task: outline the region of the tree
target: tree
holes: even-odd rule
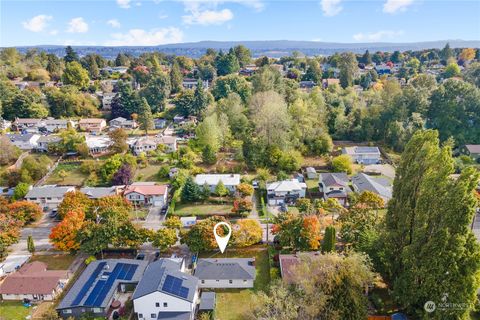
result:
[[[247,102],[251,94],[251,86],[249,82],[245,78],[240,76],[236,74],[231,74],[226,76],[218,77],[215,81],[212,88],[212,93],[216,100],[219,100],[228,96],[232,93],[238,94],[242,100],[243,104]]]
[[[7,252],[9,246],[14,243],[17,242],[20,236],[20,229],[24,223],[12,216],[8,212],[4,212],[1,210],[7,207],[7,202],[4,198],[0,198],[0,202],[2,202],[2,208],[0,208],[0,258],[4,258]]]
[[[341,86],[344,88],[348,87],[352,85],[355,74],[358,68],[357,63],[356,57],[352,52],[341,53],[341,57],[339,62],[339,66],[340,72],[339,77]]]
[[[247,183],[240,183],[237,187],[236,189],[242,197],[245,197],[252,196],[254,192],[254,189],[252,185]]]
[[[340,155],[332,159],[331,165],[333,172],[346,172],[347,174],[351,174],[353,169],[352,168],[352,161],[349,155]]]
[[[240,67],[244,67],[250,63],[251,61],[251,52],[248,48],[243,45],[238,45],[233,48],[233,50],[237,59],[239,63]]]
[[[454,52],[450,47],[449,43],[446,43],[445,47],[441,50],[440,54],[441,58],[445,61],[448,61],[449,59],[454,57]]]
[[[159,112],[165,110],[166,101],[170,94],[171,90],[170,78],[164,72],[160,72],[154,75],[147,83],[145,87],[144,86],[140,92],[140,96],[145,98],[151,107],[153,112]]]
[[[212,152],[216,153],[220,147],[221,143],[222,143],[221,138],[222,134],[217,115],[213,113],[212,115],[205,117],[203,121],[198,125],[195,131],[198,142],[198,144],[204,148],[208,146],[212,150],[207,150],[207,152]]]
[[[180,230],[183,226],[183,225],[179,217],[177,216],[172,216],[168,218],[167,218],[163,224],[166,227],[172,229],[176,229]]]
[[[316,84],[320,84],[321,83],[323,71],[319,63],[316,59],[309,59],[307,63],[308,65],[307,69],[303,78],[304,81],[312,81],[316,83]]]
[[[308,214],[312,212],[313,207],[310,199],[306,198],[301,198],[297,200],[295,204],[299,211],[299,212]]]
[[[170,75],[171,89],[172,93],[178,93],[182,91],[183,87],[183,77],[177,60],[175,59],[172,65],[172,67],[170,71]]]
[[[88,71],[83,68],[80,63],[75,61],[67,63],[62,78],[64,84],[69,84],[77,86],[78,88],[85,89],[88,87],[90,79],[89,78]]]
[[[66,63],[77,62],[79,61],[79,59],[78,55],[73,49],[71,46],[67,46],[65,50],[66,55],[64,56],[64,60]]]
[[[215,194],[221,197],[223,197],[229,194],[230,192],[225,186],[222,180],[220,180],[216,186],[215,189]]]
[[[202,160],[205,164],[212,165],[216,163],[217,161],[216,153],[213,148],[210,144],[207,144],[202,150]]]
[[[147,133],[148,135],[148,130],[154,128],[153,116],[149,105],[145,98],[142,98],[139,108],[138,119],[138,121],[140,125],[140,129],[144,130],[146,135]]]
[[[443,75],[446,78],[450,78],[459,76],[461,73],[460,67],[459,67],[457,63],[450,63],[445,69]]]
[[[209,93],[205,90],[203,86],[203,82],[201,80],[197,80],[197,85],[194,92],[194,98],[190,115],[200,116],[199,115],[206,109],[209,104],[211,99],[210,100],[211,94],[209,97]]]
[[[372,64],[372,60],[371,56],[369,52],[369,50],[366,50],[363,56],[362,57],[362,62],[367,65],[368,65]]]
[[[34,241],[31,235],[30,234],[27,238],[27,249],[30,253],[34,254],[35,252],[35,248]]]
[[[285,94],[285,82],[282,75],[279,70],[272,66],[268,65],[260,68],[256,72],[251,78],[253,92],[257,93],[260,92],[274,91],[280,94]]]
[[[65,170],[61,169],[60,171],[59,169],[58,175],[62,180],[63,182],[65,179],[68,175],[68,174]]]
[[[7,165],[15,161],[21,153],[20,149],[15,146],[11,143],[10,139],[4,135],[0,136],[0,150],[3,150],[0,154],[0,165]]]
[[[160,252],[164,252],[169,248],[174,245],[175,245],[178,240],[177,234],[175,229],[165,228],[164,229],[160,229],[155,232],[151,240],[154,247],[158,248]]]
[[[473,191],[479,180],[479,174],[472,169],[465,169],[457,181],[453,181],[450,177],[454,171],[451,147],[448,143],[440,148],[438,131],[430,130],[416,132],[406,146],[399,164],[386,217],[386,234],[383,240],[385,246],[386,270],[386,277],[393,285],[394,295],[401,306],[419,318],[433,315],[434,319],[467,319],[476,299],[476,292],[480,282],[480,247],[471,230],[471,225],[477,203]],[[437,309],[434,314],[427,314],[423,307],[426,301],[443,302],[446,298],[448,303],[464,303],[464,308]]]
[[[272,233],[276,235],[276,238],[283,247],[287,247],[296,250],[318,250],[320,247],[320,223],[317,216],[313,215],[302,215],[288,212],[280,214],[276,217],[272,229]]]
[[[216,58],[216,66],[217,72],[219,76],[223,76],[234,73],[238,72],[240,68],[240,65],[236,55],[233,49],[230,49],[228,53],[226,55],[222,52],[219,53]]]
[[[218,247],[214,234],[212,231],[215,225],[220,222],[228,222],[222,217],[217,216],[213,216],[205,219],[201,220],[191,227],[188,231],[181,234],[181,243],[186,244],[189,248],[191,252],[206,251],[217,249]],[[229,232],[223,228],[217,228],[216,232],[221,237],[225,235]]]
[[[80,248],[80,244],[77,240],[77,234],[82,228],[85,224],[85,213],[81,210],[74,210],[67,213],[64,218],[59,224],[52,228],[49,238],[53,245],[57,250],[71,252],[75,252]]]
[[[181,198],[182,202],[187,202],[185,203],[199,201],[201,198],[200,191],[200,187],[196,184],[191,176],[189,176],[186,180],[181,192]]]
[[[84,194],[80,192],[69,192],[64,195],[62,202],[58,205],[58,215],[60,219],[64,219],[70,212],[78,210],[84,212],[86,212],[92,205],[92,200],[90,199]]]
[[[109,131],[108,135],[112,143],[110,146],[110,150],[114,153],[124,153],[128,150],[128,146],[127,141],[128,135],[125,130],[121,128],[117,128],[117,129],[110,131]]]
[[[258,220],[250,219],[239,219],[233,227],[233,240],[236,246],[241,247],[247,247],[258,243],[262,240],[263,234],[263,230]]]
[[[130,165],[126,163],[124,163],[117,171],[113,176],[112,179],[112,184],[115,185],[126,185],[130,184],[133,176],[132,170]]]
[[[475,85],[479,88],[480,88],[480,63],[478,62],[474,62],[469,65],[466,70],[464,76],[465,80]],[[480,52],[480,50],[477,51]]]
[[[324,253],[333,252],[335,251],[336,233],[336,228],[330,225],[326,227],[325,232],[324,238],[322,244],[322,252]]]
[[[239,214],[237,215],[247,216],[251,211],[253,207],[253,202],[247,199],[235,199],[233,203],[232,213]]]
[[[463,61],[469,61],[474,59],[476,54],[476,49],[472,48],[466,48],[462,50],[459,56],[459,59]]]
[[[27,201],[17,201],[8,205],[8,210],[10,215],[16,219],[26,224],[37,221],[41,218],[43,214],[41,208],[35,203]]]
[[[12,199],[15,200],[19,200],[24,198],[28,192],[30,187],[30,185],[26,183],[21,182],[19,183],[18,183],[14,190],[13,196]]]

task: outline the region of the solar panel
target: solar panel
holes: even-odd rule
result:
[[[93,289],[85,302],[85,305],[93,305],[94,302],[104,287],[106,282],[107,281],[101,280],[99,280]]]
[[[136,265],[132,265],[131,264],[130,269],[127,274],[125,278],[125,280],[131,280],[136,271],[138,266]]]
[[[73,306],[78,305],[79,305],[81,301],[84,297],[96,279],[98,275],[106,264],[106,262],[100,262],[95,269],[88,280],[85,283],[82,288],[77,295],[72,304]]]
[[[185,287],[182,286],[182,284],[183,280],[172,276],[171,275],[167,275],[164,282],[162,289],[164,291],[183,298],[187,298],[188,297],[189,289]]]

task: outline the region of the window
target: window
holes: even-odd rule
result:
[[[339,190],[343,190],[343,187],[340,187]]]
[[[101,313],[102,311],[102,309],[100,308],[94,308],[92,309],[93,313]]]
[[[139,318],[143,318],[143,314],[139,313],[138,316]]]
[[[152,313],[151,316],[151,318],[156,318],[156,314],[154,313]]]
[[[168,307],[168,303],[164,302],[163,305],[163,307]]]
[[[243,280],[244,283],[248,282],[246,281],[248,280]]]
[[[216,280],[216,282],[219,282],[219,280]]]
[[[233,280],[229,280],[229,284],[232,284],[233,282]]]
[[[71,314],[72,312],[72,310],[70,309],[67,309],[63,310],[63,313],[66,314]]]
[[[160,307],[160,303],[158,302],[156,302],[155,305],[156,307]]]
[[[204,284],[205,282],[205,280],[201,280],[201,283]]]

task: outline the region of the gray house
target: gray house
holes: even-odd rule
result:
[[[380,163],[381,159],[381,155],[380,151],[378,147],[373,147],[355,146],[353,147],[344,147],[342,150],[342,154],[346,154],[350,156],[353,161],[360,164],[375,164]]]
[[[199,259],[194,274],[200,281],[199,288],[251,288],[253,287],[256,274],[255,269],[255,258],[216,258],[214,259]]]
[[[92,318],[97,317],[106,317],[116,294],[119,292],[125,292],[129,291],[131,287],[137,285],[141,278],[148,263],[147,261],[128,259],[105,259],[91,262],[84,271],[56,308],[57,311],[62,318],[66,318],[70,317],[79,318],[87,313],[91,314]]]
[[[319,178],[319,190],[324,200],[331,198],[337,199],[337,200],[341,205],[346,206],[348,198],[348,193],[350,189],[348,185],[349,179],[346,173],[320,173]]]
[[[468,144],[462,147],[461,146],[460,152],[465,155],[469,156],[478,161],[479,158],[480,160],[480,145],[476,145]]]
[[[385,204],[392,198],[392,185],[390,181],[386,179],[382,178],[374,178],[370,176],[363,173],[360,173],[352,177],[352,185],[355,192],[360,193],[365,191],[369,191],[374,193],[378,195],[384,200]]]

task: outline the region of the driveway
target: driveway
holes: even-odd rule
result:
[[[378,172],[387,177],[393,180],[395,177],[395,169],[392,165],[388,164],[374,164],[370,165],[365,165],[363,172]]]
[[[51,228],[55,226],[58,222],[53,221],[52,219],[48,217],[48,213],[45,213],[41,220],[36,226],[23,228],[21,232],[21,236],[18,243],[14,244],[10,247],[11,253],[9,253],[14,255],[23,254],[28,254],[27,245],[27,238],[31,235],[34,241],[36,251],[46,251],[53,248],[49,241],[49,235],[51,231]]]
[[[149,212],[146,217],[145,220],[140,222],[145,228],[153,230],[157,230],[161,228],[162,224],[165,219],[165,215],[160,214],[162,207],[158,207],[152,206],[149,211]]]

